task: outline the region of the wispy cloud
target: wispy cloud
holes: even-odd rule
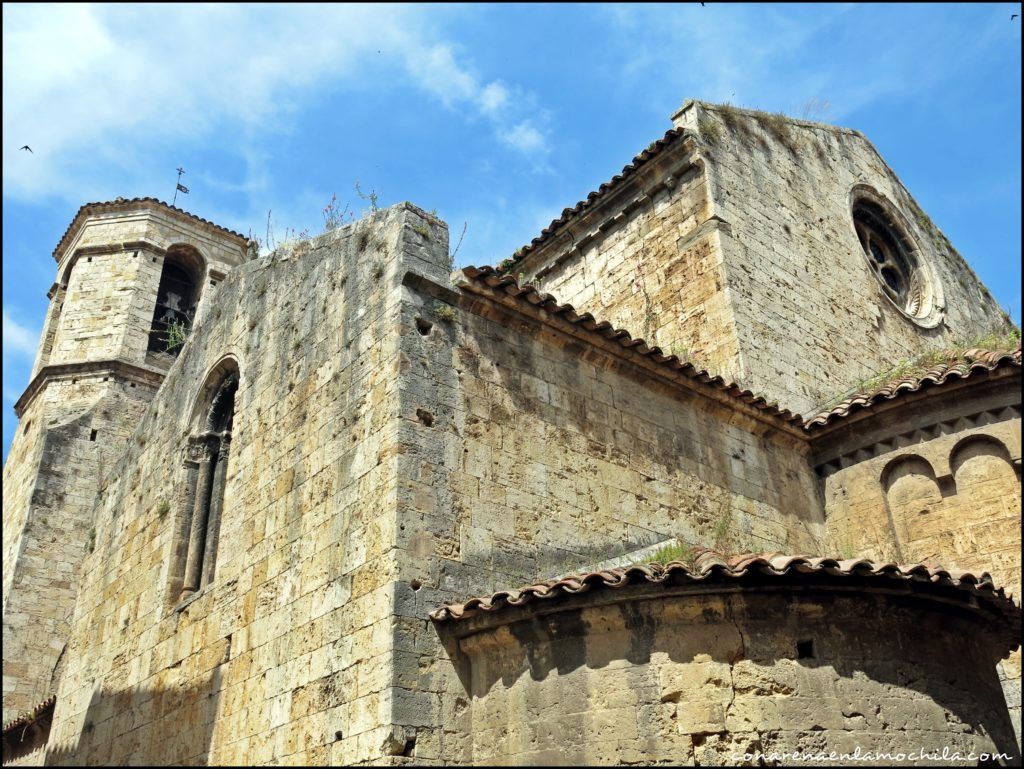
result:
[[[501,132],[500,139],[509,146],[514,147],[527,154],[541,152],[546,148],[545,138],[535,126],[525,121],[514,126],[509,130]]]
[[[99,6],[4,5],[3,11],[3,133],[9,139],[3,149],[5,195],[26,201],[55,196],[74,201],[123,192],[125,177],[143,186],[152,182],[139,160],[155,147],[182,141],[198,142],[215,131],[233,130],[240,138],[285,129],[298,111],[327,87],[362,82],[371,77],[380,89],[410,83],[470,120],[486,120],[498,144],[532,156],[545,151],[549,140],[542,124],[534,121],[520,105],[515,86],[481,76],[455,46],[432,31],[422,10],[414,6]],[[517,142],[504,138],[510,123],[525,125]],[[259,165],[249,170],[250,184],[261,184]],[[16,150],[28,142],[34,154]],[[105,189],[115,177],[119,188]]]
[[[3,401],[8,405],[13,405],[27,382],[39,339],[39,332],[17,321],[4,307],[2,317],[3,361]],[[8,421],[10,412],[4,408],[4,421]]]
[[[870,44],[864,45],[867,21],[859,6],[848,4],[806,6],[783,10],[772,5],[746,6],[684,4],[670,8],[646,6],[603,6],[601,10],[611,32],[611,59],[623,62],[618,87],[649,92],[653,101],[669,92],[680,103],[684,95],[801,115],[808,103],[830,101],[829,119],[842,120],[885,99],[924,98],[954,70],[985,54],[1000,30],[995,19],[969,29],[950,23],[947,15],[917,15],[909,26],[906,8],[879,6],[871,11]],[[672,106],[658,103],[659,113]]]
[[[2,315],[3,354],[5,358],[10,354],[30,358],[34,358],[39,337],[39,332],[21,324],[14,319],[5,308]]]

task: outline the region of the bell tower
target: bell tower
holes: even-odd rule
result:
[[[172,363],[185,345],[189,330],[216,301],[217,287],[228,271],[245,260],[248,244],[244,237],[152,198],[86,204],[80,209],[53,253],[57,268],[39,348],[28,386],[14,407],[20,421],[3,471],[3,722],[34,706],[51,694],[51,681],[67,635],[67,626],[74,603],[80,562],[93,545],[92,504],[106,471],[119,456]]]

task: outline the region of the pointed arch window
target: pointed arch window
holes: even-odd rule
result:
[[[211,393],[198,427],[188,438],[184,461],[187,477],[186,510],[190,511],[180,540],[188,545],[183,554],[184,565],[179,600],[184,600],[212,582],[214,578],[224,500],[238,380],[237,368],[229,367],[206,393]]]

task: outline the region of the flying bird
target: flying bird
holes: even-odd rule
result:
[[[20,148],[20,150],[26,150],[33,154],[34,154],[34,151],[27,145],[25,145]]]
[[[1011,21],[1017,18],[1018,18],[1019,14],[1012,14],[1010,18]]]

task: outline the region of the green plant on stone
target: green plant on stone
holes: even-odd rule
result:
[[[713,531],[713,539],[715,546],[720,548],[726,544],[730,530],[732,521],[731,510],[727,508],[719,517],[715,524]]]
[[[926,350],[911,358],[903,360],[891,367],[880,371],[858,381],[850,389],[826,402],[822,409],[829,408],[854,393],[872,393],[882,386],[901,379],[919,377],[938,363],[947,362],[955,362],[965,359],[966,352],[977,348],[996,351],[1015,349],[1020,342],[1021,336],[1020,329],[1015,326],[1010,329],[994,329],[984,334],[973,337],[964,337],[954,341],[949,347]]]
[[[449,305],[440,303],[436,303],[432,310],[433,315],[443,322],[453,322],[456,316],[454,309]]]
[[[693,548],[683,543],[671,543],[660,548],[649,558],[653,562],[667,564],[674,561],[679,561],[688,563],[692,561],[694,553]]]
[[[183,346],[188,337],[190,330],[190,326],[186,323],[177,319],[170,322],[167,327],[165,349],[166,352],[172,352]]]
[[[506,273],[513,267],[517,260],[515,255],[502,260],[497,264],[496,268],[497,272]]]
[[[372,214],[379,210],[378,199],[378,194],[373,190],[364,194],[359,183],[358,179],[355,183],[355,189],[360,198],[369,202],[370,207],[369,209]]]
[[[156,507],[156,512],[159,518],[163,518],[170,510],[170,503],[166,500],[160,500]]]
[[[718,141],[721,134],[720,128],[718,123],[707,115],[701,113],[698,119],[698,129],[700,134],[708,144],[715,145]]]
[[[354,215],[351,211],[350,213],[348,203],[342,208],[338,202],[335,194],[333,194],[330,200],[323,210],[324,228],[324,233],[329,232],[338,228],[354,219]]]

